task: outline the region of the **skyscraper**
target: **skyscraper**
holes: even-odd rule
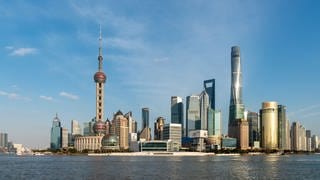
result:
[[[210,107],[211,109],[215,110],[215,79],[208,79],[210,80],[205,80],[203,84],[204,86],[204,88],[209,97],[209,101]]]
[[[262,108],[260,111],[261,131],[261,147],[268,150],[277,149],[278,149],[278,106],[277,102],[263,102],[262,104]]]
[[[244,117],[244,105],[242,101],[242,73],[241,69],[240,52],[240,47],[236,46],[231,47],[231,93],[229,111],[229,115],[228,134],[232,136],[233,132],[231,132],[233,128],[232,127],[232,126],[236,126],[237,122],[236,123],[237,119],[243,119]]]
[[[142,108],[142,121],[143,125],[142,123],[142,129],[143,129],[147,127],[149,128],[149,108]]]
[[[136,127],[136,122],[133,118],[132,112],[131,111],[127,113],[124,115],[128,120],[128,123],[129,133],[135,133],[137,132]]]
[[[60,129],[62,130],[61,133],[61,147],[63,148],[67,148],[68,146],[68,129],[64,128]]]
[[[298,122],[293,122],[291,128],[291,150],[296,151],[305,151],[307,150],[306,143],[306,129]]]
[[[254,112],[248,112],[247,118],[249,126],[249,145],[250,147],[254,147],[254,142],[259,142],[260,140],[259,125],[258,127],[259,121],[259,117],[258,113]]]
[[[200,95],[200,114],[201,126],[201,130],[207,130],[208,128],[208,110],[211,109],[210,106],[209,96],[207,92],[206,91],[202,91],[202,93]],[[212,119],[211,119],[212,121],[214,120]],[[212,117],[214,117],[213,115]]]
[[[221,111],[216,111],[210,108],[208,110],[208,136],[221,136]]]
[[[163,140],[163,128],[165,123],[165,119],[162,117],[158,117],[155,123],[154,124],[154,140]]]
[[[190,95],[192,96],[187,96],[186,101],[186,128],[188,138],[189,136],[189,131],[196,130],[200,130],[201,128],[200,111],[200,99],[199,95]]]
[[[102,43],[101,28],[100,28],[99,47],[99,52],[98,59],[99,63],[98,64],[98,70],[95,74],[94,76],[94,80],[96,84],[96,121],[93,128],[95,133],[100,136],[104,134],[105,132],[105,123],[103,122],[104,118],[104,82],[105,84],[107,78],[105,73],[103,72],[102,65],[103,60],[102,53]]]
[[[72,120],[71,123],[71,133],[73,136],[76,135],[81,135],[82,133],[81,132],[81,128],[79,122],[75,120]]]
[[[289,138],[288,140],[287,136],[289,129],[287,127],[286,107],[287,106],[279,105],[278,106],[278,137],[279,149],[282,150],[288,150]]]
[[[129,133],[128,124],[128,120],[123,114],[120,110],[114,115],[114,118],[112,122],[112,123],[115,127],[115,135],[118,137],[119,141],[119,145],[120,149],[128,149],[129,147]]]
[[[319,139],[317,135],[313,135],[312,138],[311,142],[312,140],[311,144],[313,145],[311,145],[312,151],[318,150],[319,143]]]
[[[177,96],[172,96],[171,99],[171,123],[177,123],[182,125],[183,128],[183,105],[182,98]]]
[[[148,141],[151,140],[151,129],[149,127],[149,108],[142,108],[142,129],[139,134],[139,138],[140,140],[144,140]]]
[[[55,149],[60,149],[62,146],[62,136],[61,138],[62,134],[62,129],[60,119],[59,120],[57,113],[55,118],[54,118],[52,123],[51,134],[50,149],[57,150]]]
[[[311,134],[311,130],[306,130],[306,149],[307,151],[311,151],[312,149],[311,150],[312,146],[311,136],[312,138]]]
[[[0,133],[0,148],[4,148],[8,147],[8,134],[6,133]]]

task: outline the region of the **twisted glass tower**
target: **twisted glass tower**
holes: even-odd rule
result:
[[[244,117],[244,106],[242,100],[242,74],[241,70],[240,51],[240,47],[234,45],[231,49],[231,93],[229,111],[229,119],[228,132],[229,136],[233,134],[233,132],[231,132],[233,128],[229,128],[233,126],[237,119],[243,119]]]

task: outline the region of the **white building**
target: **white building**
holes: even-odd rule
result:
[[[189,137],[193,139],[192,146],[192,150],[193,148],[196,152],[197,151],[201,152],[206,150],[206,146],[205,139],[208,138],[208,131],[206,130],[194,130],[189,132]]]
[[[318,148],[319,143],[318,136],[317,135],[313,135],[311,139],[311,147],[312,151],[314,151],[318,149],[319,147]]]
[[[61,138],[62,142],[61,141],[62,148],[67,148],[68,146],[68,138],[69,140],[68,135],[68,129],[64,128],[62,128],[62,130],[61,134],[62,132],[61,136],[62,134]]]
[[[93,151],[94,150],[100,150],[101,148],[101,141],[103,137],[104,136],[86,136],[80,137],[80,136],[75,138],[74,146],[77,151],[89,150]]]
[[[78,121],[74,120],[72,120],[71,123],[71,133],[73,136],[76,135],[81,135],[82,134],[81,127]]]
[[[166,140],[170,140],[174,143],[173,144],[175,151],[179,151],[179,150],[181,146],[181,139],[182,139],[181,135],[181,131],[182,129],[181,124],[171,123],[169,124],[165,124],[163,130],[163,139]]]

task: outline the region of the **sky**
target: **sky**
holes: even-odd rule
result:
[[[227,133],[228,108],[230,99],[230,54],[232,46],[240,46],[243,78],[243,100],[247,110],[258,112],[263,101],[275,101],[286,106],[290,122],[297,121],[314,134],[320,135],[320,96],[319,72],[320,12],[320,2],[289,0],[278,1],[228,0],[224,1],[212,0],[144,0],[99,1],[79,0],[36,1],[0,0],[0,132],[9,133],[9,140],[34,148],[49,148],[50,132],[53,118],[57,112],[63,126],[70,130],[71,120],[75,119],[81,123],[90,121],[95,115],[95,85],[92,77],[98,68],[99,25],[101,23],[103,42],[104,71],[108,78],[105,87],[105,118],[111,119],[114,112],[120,110],[124,112],[132,111],[140,130],[141,126],[141,107],[150,107],[150,125],[160,115],[170,122],[170,96],[181,96],[185,100],[188,95],[200,93],[203,89],[203,80],[215,78],[216,82],[216,108],[222,110],[223,124],[223,132]]]

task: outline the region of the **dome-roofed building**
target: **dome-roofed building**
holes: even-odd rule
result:
[[[119,147],[119,140],[117,136],[116,135],[112,135],[108,134],[110,135],[106,135],[102,138],[101,145],[101,149],[104,150],[117,150],[121,149]]]

